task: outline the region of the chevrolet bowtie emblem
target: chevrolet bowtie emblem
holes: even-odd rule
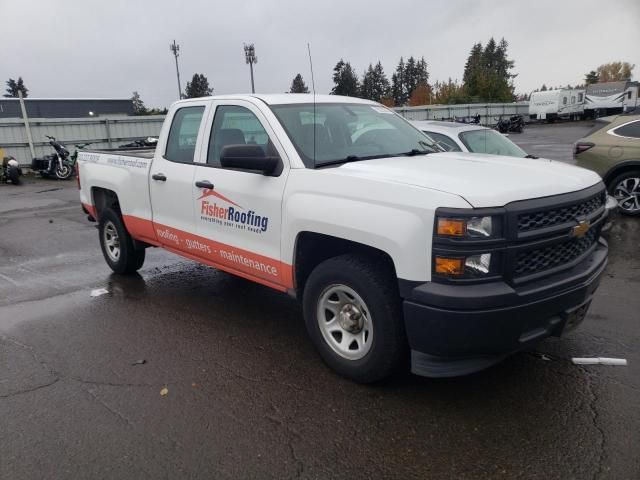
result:
[[[578,237],[578,238],[583,236],[586,234],[590,227],[590,222],[587,220],[581,220],[577,225],[573,227],[570,233],[570,235],[574,237]]]

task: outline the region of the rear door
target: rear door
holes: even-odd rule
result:
[[[194,232],[193,184],[196,167],[194,160],[199,153],[200,139],[204,133],[204,121],[210,101],[203,101],[178,107],[173,113],[168,133],[160,137],[165,139],[164,144],[158,146],[149,177],[153,224],[158,241],[167,248],[186,252],[186,237]]]
[[[200,165],[196,167],[193,194],[197,232],[205,245],[193,245],[202,257],[225,269],[273,287],[291,288],[291,266],[281,263],[280,239],[281,231],[282,200],[289,167],[288,159],[269,122],[275,122],[275,116],[268,117],[250,102],[240,100],[228,101],[218,100],[213,103],[206,129],[208,137],[200,154]],[[220,154],[225,145],[256,144],[263,148],[268,155],[280,157],[281,167],[277,176],[266,176],[259,172],[224,169],[220,163]]]

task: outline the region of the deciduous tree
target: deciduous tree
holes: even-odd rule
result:
[[[636,67],[628,62],[615,61],[601,65],[597,68],[598,80],[600,82],[609,82],[630,80],[632,76],[632,70]]]

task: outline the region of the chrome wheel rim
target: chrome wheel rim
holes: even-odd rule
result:
[[[319,298],[317,310],[317,320],[320,331],[325,341],[336,354],[348,360],[358,360],[366,356],[371,348],[373,339],[373,325],[370,311],[361,297],[352,289],[346,285],[336,284],[326,288]]]
[[[71,175],[72,171],[70,166],[67,165],[57,166],[56,173],[57,175],[62,178],[66,178]]]
[[[630,177],[623,180],[616,185],[613,192],[613,195],[618,202],[619,208],[627,212],[636,212],[640,211],[640,177]]]
[[[110,260],[117,262],[121,253],[119,237],[115,225],[110,221],[106,221],[103,231],[103,241],[105,246],[105,250]]]

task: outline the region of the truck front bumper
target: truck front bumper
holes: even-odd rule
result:
[[[503,281],[470,285],[456,285],[431,282],[414,287],[404,301],[404,316],[411,353],[412,373],[430,377],[443,377],[463,375],[480,370],[498,362],[510,354],[531,346],[549,336],[558,336],[582,323],[593,295],[598,286],[607,263],[607,246],[605,240],[600,239],[596,248],[588,257],[570,269],[515,289]]]

